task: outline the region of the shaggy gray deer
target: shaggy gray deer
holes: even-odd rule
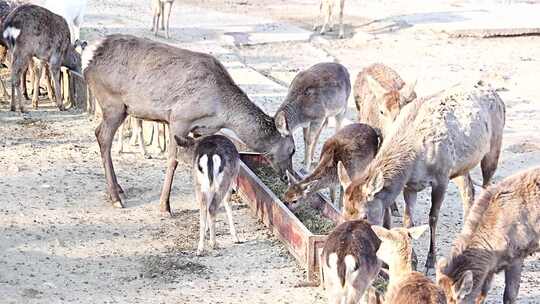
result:
[[[336,63],[319,63],[300,73],[292,80],[287,96],[275,115],[275,122],[278,129],[284,136],[288,136],[294,132],[298,127],[303,127],[305,150],[304,165],[308,171],[311,169],[313,154],[321,132],[328,122],[329,117],[335,117],[336,123],[336,132],[340,129],[341,125],[346,113],[347,102],[351,89],[349,73],[345,67]]]
[[[319,13],[318,20],[316,20],[312,31],[316,31],[320,23],[321,25],[320,35],[326,34],[325,33],[328,25],[330,24],[329,29],[331,31],[333,30],[336,11],[339,15],[339,21],[340,25],[339,32],[339,38],[344,38],[344,33],[343,16],[344,10],[345,0],[320,0]]]
[[[325,288],[330,304],[353,303],[359,303],[367,290],[379,272],[381,264],[376,254],[381,242],[372,230],[368,222],[360,220],[345,222],[336,227],[328,236],[321,257],[321,281]]]
[[[413,252],[412,239],[418,239],[425,231],[429,227],[426,225],[410,228],[396,228],[389,230],[379,226],[373,226],[372,229],[381,241],[380,247],[377,253],[377,257],[389,266],[389,282],[387,287],[387,291],[384,297],[386,304],[446,304],[444,292],[426,276],[413,270],[412,262],[413,258]]]
[[[34,57],[47,62],[54,82],[54,93],[57,105],[60,110],[64,110],[61,96],[60,81],[60,68],[62,64],[75,71],[80,72],[80,68],[76,62],[72,62],[70,56],[66,56],[71,46],[70,42],[70,34],[68,26],[65,20],[61,16],[54,14],[42,7],[34,5],[21,5],[12,11],[5,19],[3,25],[3,37],[8,47],[12,52],[11,75],[13,84],[20,84],[23,75]],[[21,112],[24,111],[21,95],[21,89],[19,85],[12,85],[11,108],[12,112],[16,110],[15,99],[17,98]],[[17,90],[18,96],[14,95]]]
[[[416,82],[410,84],[406,84],[395,70],[381,63],[377,63],[364,68],[357,76],[354,86],[354,96],[356,107],[358,111],[358,120],[375,128],[384,139],[384,135],[391,127],[402,108],[417,97],[415,91]]]
[[[111,159],[111,145],[116,131],[128,114],[137,118],[167,123],[169,127],[169,142],[168,165],[160,200],[160,211],[171,213],[169,200],[172,182],[177,165],[177,146],[174,136],[185,140],[190,132],[203,136],[213,134],[222,129],[231,129],[249,148],[266,155],[281,178],[286,179],[285,171],[292,168],[291,158],[294,153],[294,142],[291,135],[285,136],[278,132],[273,119],[256,106],[236,84],[221,63],[211,56],[128,35],[110,35],[86,48],[83,53],[84,78],[99,103],[104,117],[95,132],[100,149],[107,182],[107,189],[114,206],[123,207],[119,194],[123,192],[118,183]]]
[[[442,258],[437,265],[437,282],[443,288],[450,303],[483,303],[491,286],[494,274],[504,270],[505,274],[505,286],[503,300],[505,304],[516,303],[519,289],[522,269],[525,258],[540,250],[540,166],[513,175],[486,189],[475,202],[470,211],[461,233],[454,242],[449,259]]]
[[[356,106],[358,113],[358,120],[371,126],[376,130],[383,141],[385,132],[389,131],[402,107],[414,100],[417,96],[415,92],[416,82],[410,84],[406,84],[395,70],[381,63],[375,63],[363,69],[357,76],[354,86],[354,97]],[[391,207],[393,215],[398,216],[399,212],[395,202]]]
[[[404,224],[407,228],[413,226],[412,211],[416,201],[417,193],[431,185],[431,207],[429,215],[429,222],[431,233],[429,253],[426,262],[426,272],[433,269],[435,262],[436,226],[439,212],[450,179],[454,180],[460,189],[464,207],[464,219],[474,199],[474,188],[469,173],[477,164],[481,163],[484,187],[488,185],[497,167],[505,119],[505,105],[496,92],[485,86],[458,86],[425,100],[417,100],[405,107],[394,125],[393,129],[384,141],[378,153],[360,177],[352,181],[343,167],[338,168],[341,183],[345,189],[343,216],[347,219],[367,218],[373,224],[380,225],[383,219],[384,212],[403,190],[405,203]]]
[[[327,140],[323,146],[319,162],[313,172],[302,180],[294,184],[290,184],[284,195],[284,200],[290,203],[324,188],[329,188],[332,200],[336,204],[336,189],[339,185],[339,181],[337,171],[337,166],[338,162],[342,162],[349,173],[350,172],[354,173],[353,178],[357,175],[361,174],[364,169],[373,158],[377,152],[379,145],[379,138],[374,129],[367,125],[355,123],[344,127],[333,136]],[[295,180],[293,177],[289,177],[289,181]]]
[[[197,141],[193,159],[193,175],[195,187],[195,193],[197,201],[200,207],[200,236],[197,251],[197,255],[202,255],[204,248],[205,235],[208,227],[210,234],[210,248],[214,249],[216,244],[215,235],[215,220],[216,214],[222,203],[224,205],[229,223],[230,233],[237,244],[239,241],[234,226],[232,214],[232,210],[229,203],[231,194],[236,181],[240,166],[239,154],[234,144],[227,137],[220,135],[210,135]],[[188,140],[176,137],[179,146],[189,149],[193,147],[193,140]]]
[[[169,39],[169,34],[170,16],[174,0],[152,0],[153,19],[151,32],[152,30],[157,37],[158,30],[160,25],[161,20],[161,29],[166,31],[166,38]]]

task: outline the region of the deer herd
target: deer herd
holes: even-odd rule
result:
[[[319,63],[300,73],[291,82],[288,94],[274,116],[266,114],[239,88],[223,65],[213,56],[130,35],[112,34],[86,45],[79,40],[86,0],[74,1],[47,1],[45,7],[0,0],[2,61],[11,69],[11,111],[25,111],[22,99],[26,94],[26,72],[30,71],[36,108],[42,77],[46,78],[48,90],[60,110],[64,110],[60,87],[60,66],[80,72],[102,111],[102,119],[95,131],[101,154],[109,198],[114,207],[123,208],[123,190],[116,177],[111,154],[113,138],[128,116],[132,117],[133,131],[145,156],[142,120],[155,121],[154,133],[163,135],[162,144],[168,143],[167,169],[160,198],[160,211],[171,215],[170,192],[180,153],[191,157],[196,198],[200,206],[200,237],[196,254],[203,254],[207,228],[210,232],[210,248],[215,246],[215,215],[222,203],[225,207],[232,237],[237,241],[229,200],[239,171],[239,152],[227,137],[214,134],[223,129],[231,130],[249,148],[264,155],[282,180],[290,180],[284,200],[292,203],[324,188],[329,188],[333,202],[342,210],[342,222],[329,234],[320,259],[320,278],[331,303],[383,302],[388,303],[482,303],[486,298],[495,274],[504,270],[504,303],[516,303],[524,259],[540,249],[540,168],[533,168],[513,175],[495,184],[491,183],[500,158],[506,106],[494,89],[482,82],[456,85],[430,96],[417,97],[414,82],[405,82],[392,68],[380,63],[369,65],[358,74],[353,87],[346,67],[337,63]],[[461,194],[464,225],[447,256],[436,263],[437,222],[450,180],[455,182]],[[292,157],[296,151],[292,133],[301,126],[304,138],[304,166],[310,173],[298,182],[292,176]],[[172,0],[154,0],[152,30],[157,35],[160,24],[168,39]],[[414,270],[412,241],[429,229],[430,240],[424,274]],[[426,225],[417,225],[423,220],[413,218],[418,191],[431,188],[431,205]],[[318,163],[312,164],[319,136],[331,117],[336,121],[335,134],[324,143]],[[322,1],[320,8],[326,19],[320,33],[325,32],[333,10],[338,8],[341,21],[344,1]],[[359,122],[342,127],[352,89]],[[392,217],[399,213],[394,202],[401,192],[404,199],[403,228],[392,228]],[[386,294],[379,294],[371,285],[380,272],[388,275],[389,283]],[[477,194],[469,172],[478,165],[481,169],[483,180],[481,192]],[[435,283],[426,275],[433,271],[437,274]]]

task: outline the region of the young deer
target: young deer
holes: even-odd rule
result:
[[[83,63],[85,80],[102,109],[103,119],[96,129],[96,135],[100,148],[107,184],[107,189],[114,206],[123,207],[119,194],[123,192],[118,183],[111,159],[111,145],[116,131],[128,114],[141,119],[167,123],[169,127],[169,139],[168,165],[160,199],[160,211],[170,214],[170,194],[173,177],[177,166],[177,145],[174,138],[187,139],[190,132],[203,136],[214,134],[222,129],[232,130],[246,145],[255,151],[265,154],[281,178],[286,179],[286,171],[292,168],[291,158],[294,152],[294,141],[291,135],[284,136],[277,130],[274,120],[253,103],[235,83],[222,64],[212,56],[177,48],[169,45],[127,35],[110,35],[85,49],[83,53]]]
[[[351,303],[359,303],[365,292],[379,272],[381,264],[376,254],[381,242],[372,230],[369,224],[365,221],[359,220],[343,222],[333,230],[328,236],[322,252],[320,263],[321,281],[326,291],[330,304]]]
[[[314,152],[319,137],[322,130],[327,124],[329,117],[335,117],[336,123],[336,132],[340,129],[341,125],[346,113],[347,102],[351,89],[349,74],[346,68],[340,64],[334,63],[319,63],[300,73],[295,77],[291,83],[286,99],[275,114],[275,123],[278,129],[284,136],[288,136],[294,132],[298,127],[303,127],[304,135],[305,153],[304,164],[308,172],[311,168]]]
[[[215,235],[215,218],[219,207],[223,204],[225,208],[230,228],[230,233],[237,244],[239,241],[234,226],[232,215],[232,211],[229,203],[232,190],[236,184],[236,181],[240,166],[239,154],[234,144],[227,137],[220,135],[210,135],[199,140],[195,145],[193,161],[193,175],[195,186],[195,192],[197,201],[200,207],[200,236],[197,251],[197,255],[202,255],[204,248],[205,235],[208,227],[210,234],[210,248],[214,249],[216,244]],[[193,147],[194,140],[175,137],[179,146],[189,149]]]
[[[540,166],[513,175],[486,189],[475,202],[470,211],[461,233],[454,242],[449,259],[440,259],[437,268],[437,282],[443,288],[450,303],[483,303],[491,286],[494,274],[504,270],[505,274],[505,285],[503,303],[508,304],[517,302],[521,273],[525,258],[540,250]]]
[[[367,125],[355,123],[344,127],[333,136],[327,140],[323,146],[319,162],[317,166],[312,173],[297,183],[290,185],[284,195],[284,200],[290,203],[324,188],[329,188],[332,200],[336,204],[336,189],[339,185],[339,181],[337,171],[337,166],[338,162],[342,162],[349,173],[350,172],[354,173],[353,178],[361,173],[373,158],[377,152],[379,144],[379,138],[374,129]],[[295,179],[289,176],[290,181]]]
[[[152,0],[153,20],[151,32],[152,30],[157,37],[157,35],[161,19],[161,29],[166,31],[166,38],[169,39],[169,34],[170,16],[174,0]]]
[[[345,219],[367,218],[373,224],[380,225],[383,219],[384,212],[403,190],[406,208],[405,207],[404,226],[413,227],[412,212],[418,192],[431,185],[431,207],[429,217],[431,235],[429,252],[426,264],[426,273],[434,268],[435,261],[436,227],[439,212],[450,179],[454,180],[460,189],[464,207],[465,216],[474,200],[474,188],[469,173],[477,164],[481,163],[484,186],[488,185],[497,167],[501,146],[505,117],[505,105],[496,92],[483,86],[479,85],[472,88],[459,86],[426,100],[418,100],[405,107],[394,125],[393,129],[384,141],[378,153],[360,177],[352,181],[344,168],[338,171],[342,185],[345,189],[343,215]]]
[[[426,276],[413,270],[412,263],[413,249],[411,239],[418,239],[428,227],[426,224],[418,227],[408,228],[396,228],[389,230],[379,226],[372,226],[373,231],[381,241],[381,245],[377,252],[377,257],[389,266],[389,282],[385,296],[385,304],[446,304],[444,292]]]
[[[344,38],[344,32],[343,17],[345,0],[320,0],[320,3],[318,20],[316,20],[312,31],[316,31],[320,23],[321,25],[322,23],[320,33],[323,36],[329,23],[330,25],[328,30],[332,31],[334,26],[334,20],[336,12],[337,11],[339,15],[339,21],[340,25],[339,32],[339,39]]]
[[[35,57],[48,63],[54,82],[56,103],[60,110],[64,110],[60,91],[60,68],[63,63],[69,68],[78,72],[80,71],[80,67],[78,67],[76,62],[66,62],[65,60],[70,58],[66,55],[71,46],[69,29],[67,23],[61,16],[57,15],[42,7],[34,5],[21,5],[12,11],[5,19],[3,25],[3,37],[7,44],[8,48],[12,50],[12,57],[11,70],[12,83],[17,84],[21,84],[21,79],[33,57]],[[21,97],[21,89],[19,85],[12,85],[11,108],[12,111],[16,111],[15,100],[17,98],[21,112],[25,111],[24,110]],[[14,91],[17,91],[18,99]]]
[[[358,121],[371,125],[384,138],[384,134],[389,131],[397,116],[403,107],[412,101],[417,97],[415,91],[416,82],[410,84],[406,84],[395,70],[381,63],[377,63],[364,68],[357,76],[354,86],[354,96],[356,107],[358,111]]]

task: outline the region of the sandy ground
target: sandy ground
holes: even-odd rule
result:
[[[198,234],[198,211],[194,201],[189,168],[180,166],[175,177],[172,200],[175,217],[167,219],[158,216],[158,202],[165,169],[165,158],[157,151],[151,151],[153,159],[142,159],[135,147],[127,147],[128,153],[113,156],[120,183],[126,191],[128,208],[121,210],[111,208],[105,197],[105,179],[93,131],[98,122],[87,115],[71,111],[60,113],[49,103],[39,110],[24,115],[8,112],[8,104],[0,103],[0,269],[0,303],[326,303],[324,294],[320,288],[294,288],[306,275],[283,247],[250,213],[245,204],[234,203],[234,217],[242,244],[233,244],[223,214],[219,217],[217,229],[220,248],[202,257],[196,257],[194,251]],[[206,31],[195,25],[188,27],[186,21],[214,22],[235,25],[256,22],[261,18],[290,23],[304,29],[310,29],[317,10],[316,1],[299,0],[287,1],[248,1],[188,0],[174,6],[171,44],[212,53],[223,61],[250,97],[267,111],[274,111],[286,92],[286,85],[298,71],[320,61],[338,61],[347,66],[353,76],[363,67],[374,62],[383,62],[397,69],[405,79],[418,79],[418,95],[433,93],[459,81],[487,80],[498,89],[507,106],[507,123],[505,129],[503,154],[494,180],[498,180],[514,172],[540,164],[540,97],[536,75],[540,69],[540,36],[486,39],[451,39],[444,35],[405,26],[394,18],[391,24],[372,18],[386,6],[385,14],[390,15],[410,10],[416,2],[405,3],[350,1],[350,13],[346,13],[347,37],[343,40],[315,35],[309,41],[287,42],[241,47],[224,44],[220,37],[224,30]],[[91,0],[82,37],[91,40],[108,33],[123,32],[152,38],[148,4],[133,0],[107,1]],[[439,257],[446,254],[452,241],[461,228],[461,204],[456,187],[451,185],[441,212],[438,237]],[[540,303],[540,262],[536,254],[528,259],[522,277],[519,303]],[[429,205],[427,190],[419,195],[416,214],[417,222],[426,224]],[[488,303],[501,303],[503,278],[499,275],[494,282]],[[425,9],[435,10],[469,3],[465,1],[440,1]],[[422,266],[428,245],[426,235],[415,245]],[[300,144],[295,160],[300,159],[303,152]],[[326,139],[333,131],[331,127],[322,134]],[[351,102],[350,121],[355,118]],[[481,180],[476,171],[473,179]]]

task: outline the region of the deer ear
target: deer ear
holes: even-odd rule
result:
[[[473,280],[473,274],[471,270],[468,270],[464,272],[461,284],[460,285],[458,290],[456,290],[456,294],[458,299],[463,299],[471,293],[473,288],[474,283]]]
[[[383,88],[379,82],[371,76],[370,75],[366,75],[365,78],[366,82],[367,82],[370,89],[373,94],[374,94],[376,98],[382,98],[387,91]]]
[[[384,177],[382,171],[378,171],[375,175],[372,176],[368,182],[367,186],[367,190],[370,194],[374,195],[380,191],[381,191],[384,186]]]
[[[420,226],[409,228],[407,230],[410,237],[415,240],[419,238],[429,227],[428,225],[423,225],[421,226]]]
[[[344,190],[350,185],[352,181],[343,164],[340,160],[338,163],[338,174],[339,180]]]
[[[290,135],[290,132],[285,113],[284,111],[281,111],[277,112],[274,119],[275,125],[280,134],[284,137]]]
[[[371,228],[378,238],[382,240],[388,240],[392,239],[391,235],[391,231],[381,226],[373,225],[372,224]]]
[[[417,83],[417,79],[415,79],[414,82],[405,84],[401,90],[400,91],[400,95],[404,97],[407,102],[409,102],[416,98],[415,88]],[[402,107],[404,105],[403,103]]]
[[[319,181],[317,180],[313,180],[309,182],[304,185],[304,192],[309,192],[311,191],[311,187],[317,182]]]
[[[192,138],[188,136],[184,137],[180,137],[176,135],[174,135],[175,140],[178,146],[185,148],[191,147],[192,146],[196,144],[196,141]]]

